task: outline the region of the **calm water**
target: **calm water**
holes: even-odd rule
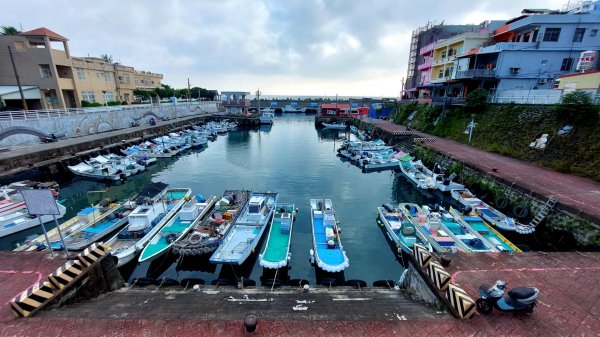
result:
[[[308,261],[311,238],[309,198],[332,198],[342,230],[342,241],[350,261],[350,266],[345,273],[345,279],[362,279],[368,283],[381,279],[398,279],[402,271],[402,266],[396,259],[382,231],[375,222],[376,207],[387,202],[432,202],[430,196],[424,195],[402,177],[397,178],[389,172],[363,174],[358,168],[340,160],[335,151],[346,133],[326,130],[319,131],[314,128],[314,117],[301,115],[285,115],[276,118],[272,127],[249,130],[239,130],[220,137],[203,150],[191,152],[175,159],[161,160],[146,173],[132,177],[125,184],[107,187],[97,182],[76,178],[61,181],[60,195],[68,210],[67,219],[74,215],[82,208],[104,197],[123,199],[132,195],[150,181],[161,181],[173,187],[190,187],[195,194],[209,195],[221,195],[225,189],[248,189],[276,191],[280,193],[279,201],[294,202],[299,209],[294,227],[291,251],[292,255],[290,278],[306,278],[314,284],[315,271]],[[135,276],[144,276],[149,272],[153,277],[164,276],[180,279],[195,277],[202,278],[208,282],[225,274],[249,277],[258,282],[263,269],[253,258],[241,268],[213,266],[203,260],[177,261],[172,255],[149,264],[125,266]],[[11,249],[15,243],[40,230],[33,229],[0,241],[1,249]]]

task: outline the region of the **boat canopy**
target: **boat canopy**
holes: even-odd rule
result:
[[[278,105],[278,103],[276,102],[270,102],[270,106],[273,107],[277,107]]]

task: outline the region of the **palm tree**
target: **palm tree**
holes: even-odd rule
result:
[[[12,26],[0,26],[0,30],[2,31],[0,34],[1,35],[19,35],[20,33],[21,32],[14,27]]]
[[[106,54],[102,54],[100,57],[101,58],[105,61],[109,63],[112,63],[113,61],[113,56],[111,55]]]

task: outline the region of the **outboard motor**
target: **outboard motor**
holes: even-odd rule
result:
[[[539,295],[539,289],[532,287],[513,288],[505,296],[506,282],[499,279],[492,287],[488,288],[482,285],[480,288],[480,297],[476,302],[477,309],[480,313],[487,314],[491,313],[495,307],[497,311],[509,312],[532,313],[534,308],[537,304],[537,299]]]
[[[395,207],[392,205],[388,203],[384,203],[386,204],[382,204],[382,208],[383,206],[387,211],[392,212],[396,211],[395,210]]]
[[[473,210],[471,206],[465,206],[463,209],[462,213],[466,215],[471,213]]]

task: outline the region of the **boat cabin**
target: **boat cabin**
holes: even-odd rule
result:
[[[128,216],[129,223],[128,228],[129,231],[138,231],[147,228],[151,227],[155,224],[154,221],[162,212],[163,204],[154,204],[152,205],[144,205],[136,207]]]
[[[198,216],[200,212],[200,210],[195,200],[192,200],[188,201],[183,205],[181,211],[180,209],[179,217],[181,221],[194,221]]]

